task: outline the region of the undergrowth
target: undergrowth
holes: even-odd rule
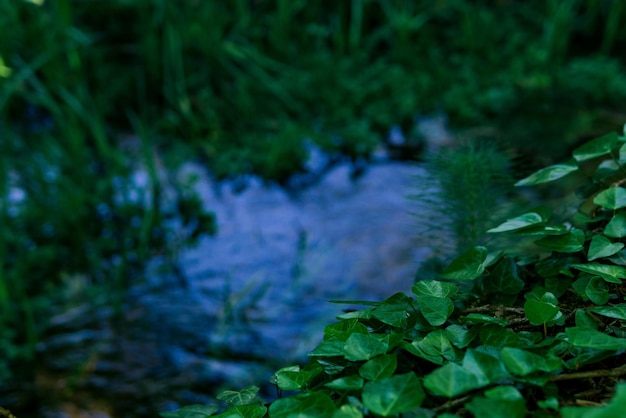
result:
[[[474,246],[452,261],[437,280],[418,280],[412,287],[410,296],[399,292],[380,302],[349,301],[345,303],[365,305],[363,309],[344,313],[324,329],[324,340],[309,353],[310,361],[303,366],[296,365],[278,369],[271,380],[279,390],[279,399],[266,403],[258,397],[256,386],[217,395],[222,404],[188,406],[177,411],[160,413],[163,418],[216,416],[221,417],[443,417],[590,417],[613,418],[622,416],[626,403],[626,385],[619,381],[626,373],[623,356],[626,349],[626,309],[624,283],[626,276],[626,132],[622,136],[612,133],[590,141],[573,150],[571,160],[542,169],[515,183],[518,188],[565,180],[567,191],[574,185],[582,195],[578,210],[563,223],[552,220],[552,208],[542,206],[530,209],[486,231],[491,234],[509,234],[517,240],[525,240],[532,250],[519,255],[503,249]]]

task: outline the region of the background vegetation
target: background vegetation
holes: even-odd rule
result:
[[[406,1],[365,0],[308,2],[283,0],[185,1],[147,0],[5,0],[0,2],[0,359],[4,388],[31,381],[36,344],[46,332],[49,313],[66,305],[63,291],[80,277],[110,304],[122,310],[125,288],[142,277],[146,262],[159,254],[174,257],[181,241],[172,238],[180,228],[167,220],[184,214],[186,239],[213,231],[212,216],[203,212],[187,187],[160,176],[158,170],[190,159],[201,160],[218,179],[250,172],[281,182],[302,169],[308,154],[303,139],[312,140],[328,152],[365,160],[397,124],[408,138],[419,139],[413,129],[416,116],[437,113],[446,114],[452,128],[468,137],[496,140],[502,153],[516,155],[524,172],[564,156],[579,139],[622,126],[626,100],[626,8],[621,1],[573,0],[539,2],[442,0]],[[139,182],[130,175],[139,164],[146,168],[147,177]],[[467,226],[475,238],[482,225]],[[171,192],[168,206],[161,198]]]

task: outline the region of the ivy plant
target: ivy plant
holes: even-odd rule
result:
[[[257,387],[225,392],[217,396],[225,405],[193,406],[160,414],[164,417],[330,417],[334,418],[383,417],[482,417],[502,418],[523,417],[619,417],[626,408],[626,384],[618,382],[626,372],[626,285],[626,250],[623,243],[626,236],[626,135],[609,134],[591,141],[574,150],[570,161],[544,168],[517,182],[519,188],[564,180],[569,190],[583,191],[578,210],[558,222],[549,207],[532,208],[487,231],[493,234],[509,234],[517,240],[527,240],[529,251],[517,255],[476,245],[459,256],[444,270],[438,280],[419,280],[411,287],[411,295],[397,293],[380,302],[348,301],[364,308],[343,313],[335,323],[325,327],[323,341],[309,353],[310,361],[304,366],[289,366],[276,371],[272,379],[282,396],[266,404],[257,395]]]

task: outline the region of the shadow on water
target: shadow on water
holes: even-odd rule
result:
[[[160,410],[175,409],[185,405],[211,402],[210,396],[225,388],[236,389],[257,384],[267,400],[275,396],[275,388],[267,381],[276,369],[306,360],[306,354],[321,340],[323,327],[351,306],[327,303],[331,300],[380,300],[398,291],[408,292],[420,263],[431,255],[433,244],[422,239],[415,220],[416,202],[407,199],[416,181],[429,175],[416,163],[397,162],[387,158],[360,168],[360,176],[354,176],[354,164],[344,162],[328,167],[315,183],[299,190],[287,189],[249,177],[245,183],[216,182],[201,168],[190,163],[180,170],[180,177],[197,177],[196,189],[205,206],[217,215],[218,235],[202,238],[196,247],[183,251],[177,263],[177,275],[161,273],[168,260],[154,259],[148,279],[130,289],[123,312],[112,312],[105,300],[77,277],[73,286],[75,306],[52,318],[51,336],[39,346],[41,354],[34,378],[37,402],[55,407],[38,409],[32,416],[51,417],[148,417]],[[19,391],[9,396],[19,405]]]

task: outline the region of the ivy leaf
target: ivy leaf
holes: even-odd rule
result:
[[[351,319],[342,320],[336,323],[329,325],[324,328],[324,339],[328,340],[335,336],[344,335],[346,340],[351,333],[363,333],[367,334],[368,332],[367,328],[355,318]]]
[[[430,332],[422,339],[418,341],[417,345],[426,353],[433,356],[440,356],[450,358],[454,351],[454,349],[444,330],[438,329]],[[414,340],[413,344],[415,344]]]
[[[476,246],[467,251],[453,261],[443,272],[442,277],[447,279],[460,280],[473,280],[482,274],[485,269],[488,256],[488,252],[487,248],[480,246]]]
[[[554,304],[542,300],[532,299],[525,301],[524,308],[525,315],[532,325],[541,325],[546,323],[553,319],[559,313],[559,308]]]
[[[332,400],[327,394],[321,392],[316,391],[303,394],[283,398],[273,401],[269,409],[269,415],[273,418],[312,417],[331,417],[336,409]]]
[[[495,347],[515,347],[524,345],[523,339],[520,335],[509,329],[496,325],[487,325],[482,327],[479,333],[479,338],[483,345]]]
[[[485,391],[485,397],[479,396],[474,397],[470,402],[466,404],[467,409],[476,417],[493,418],[523,418],[527,416],[527,410],[524,399],[519,391],[515,388],[511,386],[501,386]]]
[[[420,310],[425,319],[429,322],[430,325],[437,326],[443,325],[454,310],[454,304],[450,298],[446,298],[423,295],[418,295],[416,299],[420,307]]]
[[[450,297],[456,294],[458,290],[457,286],[453,284],[445,282],[434,280],[422,280],[424,281],[419,281],[413,285],[412,290],[414,294],[419,295],[424,295],[438,297]]]
[[[589,141],[577,148],[573,152],[573,156],[576,161],[580,162],[596,158],[610,153],[616,146],[618,142],[618,135],[614,132]]]
[[[452,324],[445,329],[446,335],[447,337],[453,345],[459,348],[465,348],[474,340],[478,333],[478,327],[473,327],[470,329],[458,324]]]
[[[237,406],[232,406],[222,413],[218,415],[211,417],[216,418],[261,418],[265,416],[267,412],[267,408],[262,405],[235,405]]]
[[[346,342],[341,339],[328,339],[330,340],[323,341],[308,354],[309,356],[314,357],[325,357],[344,356],[344,351],[343,349]],[[350,335],[356,335],[355,333]]]
[[[357,406],[353,405],[344,404],[333,414],[332,418],[363,418],[363,414]]]
[[[606,226],[604,230],[604,234],[609,237],[614,238],[621,238],[626,237],[626,212],[617,212],[611,219]]]
[[[619,284],[621,284],[621,279],[626,278],[626,267],[619,266],[613,265],[608,265],[597,263],[589,263],[585,264],[571,264],[570,267],[571,267],[584,272],[601,277],[608,282]]]
[[[397,354],[380,355],[372,359],[363,364],[359,369],[359,375],[368,380],[375,381],[392,376],[397,367]]]
[[[247,405],[252,403],[258,400],[257,395],[259,388],[255,386],[250,386],[245,388],[240,391],[232,391],[230,390],[224,391],[217,395],[217,399],[228,403],[232,405]]]
[[[386,343],[382,342],[372,335],[368,334],[352,334],[345,343],[344,348],[345,358],[352,361],[368,360],[376,356],[386,353],[389,347]]]
[[[455,363],[448,363],[436,369],[424,378],[424,385],[427,390],[438,396],[442,396],[450,398],[460,395],[474,389],[482,387],[488,384],[484,379],[480,380],[474,373]]]
[[[373,316],[380,321],[392,326],[398,327],[402,327],[406,326],[407,318],[408,317],[407,310],[412,299],[401,292],[398,292],[380,303],[373,311]]]
[[[615,319],[626,320],[626,304],[617,304],[612,306],[601,306],[595,307],[588,309],[588,311],[604,316]]]
[[[508,220],[496,227],[488,230],[487,233],[496,233],[518,231],[523,230],[527,228],[545,224],[549,218],[550,214],[549,209],[541,207],[532,211]]]
[[[514,374],[520,376],[526,376],[537,371],[552,372],[560,369],[562,365],[560,360],[558,358],[544,357],[519,348],[509,347],[504,347],[501,352],[501,357],[504,364],[509,371]]]
[[[413,372],[397,375],[374,382],[367,382],[363,389],[362,395],[363,403],[372,413],[384,416],[396,415],[414,410],[420,407],[426,396],[422,388],[418,379]]]
[[[622,187],[617,186],[613,186],[599,193],[593,200],[594,203],[602,207],[613,210],[621,208],[626,207],[626,189]]]
[[[324,386],[334,389],[341,390],[358,390],[362,388],[364,383],[363,378],[357,375],[349,375],[351,376],[342,377],[334,380],[325,384]]]
[[[527,177],[515,183],[515,186],[530,186],[553,181],[561,178],[573,172],[578,170],[578,166],[573,163],[565,163],[563,164],[557,164],[541,169]]]
[[[493,268],[488,276],[483,279],[483,287],[486,293],[499,293],[507,295],[514,295],[520,292],[524,286],[524,282],[519,278],[517,270],[517,265],[512,259],[507,257],[500,260]]]
[[[296,390],[302,388],[312,378],[319,372],[315,372],[307,370],[301,370],[299,366],[290,366],[282,368],[275,373],[272,380],[281,390]]]
[[[626,349],[626,339],[613,337],[602,332],[578,327],[566,328],[566,334],[571,344],[576,347],[589,348],[600,350],[607,350],[614,351]]]
[[[598,305],[602,305],[606,304],[609,300],[609,291],[608,287],[603,279],[599,277],[593,277],[588,283],[585,289],[585,294],[594,304]]]
[[[497,358],[491,355],[477,349],[468,349],[462,361],[463,368],[475,375],[479,382],[485,385],[493,383],[496,383],[502,379],[510,376],[504,367],[504,364]]]
[[[160,412],[160,416],[163,418],[203,418],[211,416],[215,412],[220,408],[216,405],[190,405],[174,411]]]
[[[591,261],[600,258],[610,257],[618,252],[626,246],[622,243],[612,243],[609,239],[602,235],[594,235],[591,241],[587,256],[588,260]],[[626,234],[626,229],[624,231]]]
[[[535,244],[546,249],[554,251],[567,253],[576,252],[582,250],[585,239],[585,235],[583,231],[579,229],[573,229],[564,234],[545,237],[536,241]]]

